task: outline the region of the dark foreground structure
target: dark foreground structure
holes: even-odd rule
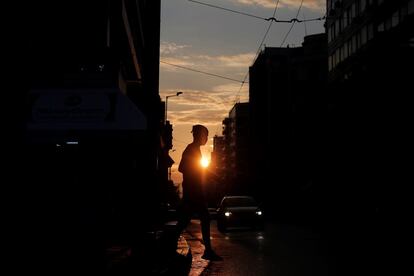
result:
[[[19,90],[19,107],[24,106],[24,118],[20,119],[19,138],[16,143],[19,154],[18,172],[19,198],[14,211],[24,235],[16,239],[23,256],[19,263],[30,265],[31,271],[83,273],[102,274],[109,266],[108,253],[114,245],[128,246],[134,256],[138,256],[153,245],[156,238],[156,231],[164,219],[161,207],[163,182],[160,176],[165,174],[165,168],[159,167],[160,136],[163,121],[162,106],[158,92],[159,62],[160,1],[118,1],[107,0],[103,1],[85,1],[33,2],[24,10],[29,11],[22,20],[27,29],[26,51],[19,56],[24,57],[19,78],[24,81]]]

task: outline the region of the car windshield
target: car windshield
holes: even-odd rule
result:
[[[253,198],[243,197],[239,198],[228,198],[224,200],[223,205],[231,207],[235,207],[237,206],[244,207],[253,206],[257,206],[257,204],[254,200]]]

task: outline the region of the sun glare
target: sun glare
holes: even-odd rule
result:
[[[209,165],[209,160],[208,159],[203,157],[201,160],[201,166],[205,168],[207,168]]]

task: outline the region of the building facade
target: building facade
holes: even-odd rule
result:
[[[216,207],[221,199],[226,193],[226,182],[228,171],[227,158],[226,149],[226,145],[224,136],[217,136],[217,135],[213,137],[213,150],[211,153],[211,162],[209,167],[210,173],[211,171],[209,185],[214,186],[208,190],[208,198],[210,206]]]
[[[327,146],[326,180],[334,185],[327,184],[327,194],[331,195],[325,205],[330,206],[330,218],[344,225],[358,225],[360,229],[348,231],[351,237],[359,237],[347,245],[354,250],[354,245],[369,244],[369,252],[356,258],[365,259],[360,262],[375,274],[392,271],[399,266],[401,256],[395,257],[393,252],[399,252],[409,234],[406,219],[409,202],[409,188],[403,183],[408,176],[407,164],[402,157],[411,146],[407,126],[411,125],[412,110],[409,90],[412,86],[414,73],[414,0],[337,0],[327,2],[327,12],[326,31],[328,36],[329,70],[328,98],[329,107],[326,136]],[[372,255],[372,261],[367,263],[364,256]]]
[[[400,63],[402,58],[409,53],[413,43],[412,18],[414,11],[414,5],[412,0],[400,1],[372,0],[339,0],[335,1],[327,1],[327,10],[328,18],[326,22],[326,31],[328,36],[329,50],[329,76],[331,82],[339,81],[343,81],[369,74],[382,74],[380,68],[385,69],[388,65],[392,66],[392,58],[398,60],[394,60],[395,65]],[[389,71],[386,75],[388,78],[395,77],[395,72],[392,76]],[[401,73],[397,65],[392,71],[396,71]]]
[[[327,75],[327,44],[325,34],[318,34],[305,37],[302,47],[292,48],[272,48],[266,47],[259,55],[255,62],[250,68],[250,88],[249,92],[250,102],[250,159],[251,181],[255,188],[254,194],[263,201],[267,202],[269,210],[276,210],[280,213],[293,211],[298,205],[300,196],[305,193],[318,181],[320,137],[321,127],[321,118],[324,108],[322,100],[325,92]],[[276,202],[277,206],[272,206]]]
[[[354,203],[345,208],[354,214],[368,214],[373,217],[374,211],[395,189],[389,189],[389,182],[394,182],[396,177],[401,176],[400,169],[404,164],[390,160],[399,160],[395,152],[404,151],[409,141],[405,138],[408,124],[409,96],[405,87],[412,87],[414,52],[414,1],[410,0],[397,1],[377,0],[340,0],[327,2],[327,13],[326,30],[328,37],[329,91],[327,96],[330,106],[328,121],[329,128],[328,137],[329,146],[332,150],[328,152],[328,170],[341,188],[342,199],[336,202],[349,202],[350,197]]]
[[[218,136],[214,137],[212,157],[212,168],[213,176],[217,181],[215,192],[218,196],[217,203],[224,195],[249,194],[249,171],[248,148],[248,133],[249,103],[236,103],[230,111],[228,116],[223,121],[223,136]]]
[[[230,111],[228,117],[230,121],[229,130],[228,153],[230,175],[232,175],[231,184],[231,192],[234,194],[249,194],[250,185],[248,151],[249,129],[249,103],[236,103]]]
[[[24,161],[21,168],[31,177],[31,184],[24,187],[31,191],[32,197],[28,199],[32,206],[31,215],[38,218],[39,234],[38,257],[50,260],[45,268],[66,267],[75,271],[81,267],[96,273],[105,267],[105,246],[115,241],[137,247],[139,240],[160,223],[159,209],[161,184],[159,167],[160,127],[163,123],[158,86],[159,71],[160,1],[105,0],[101,1],[83,1],[37,2],[29,3],[30,15],[26,18],[29,37],[27,56],[27,65],[23,73],[29,84],[25,92],[27,101],[27,120],[24,135]],[[47,233],[50,228],[60,239],[54,240]],[[68,259],[62,256],[76,256]]]

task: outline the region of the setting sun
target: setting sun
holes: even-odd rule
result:
[[[205,168],[207,168],[209,165],[209,160],[208,159],[203,157],[201,160],[201,166]]]

